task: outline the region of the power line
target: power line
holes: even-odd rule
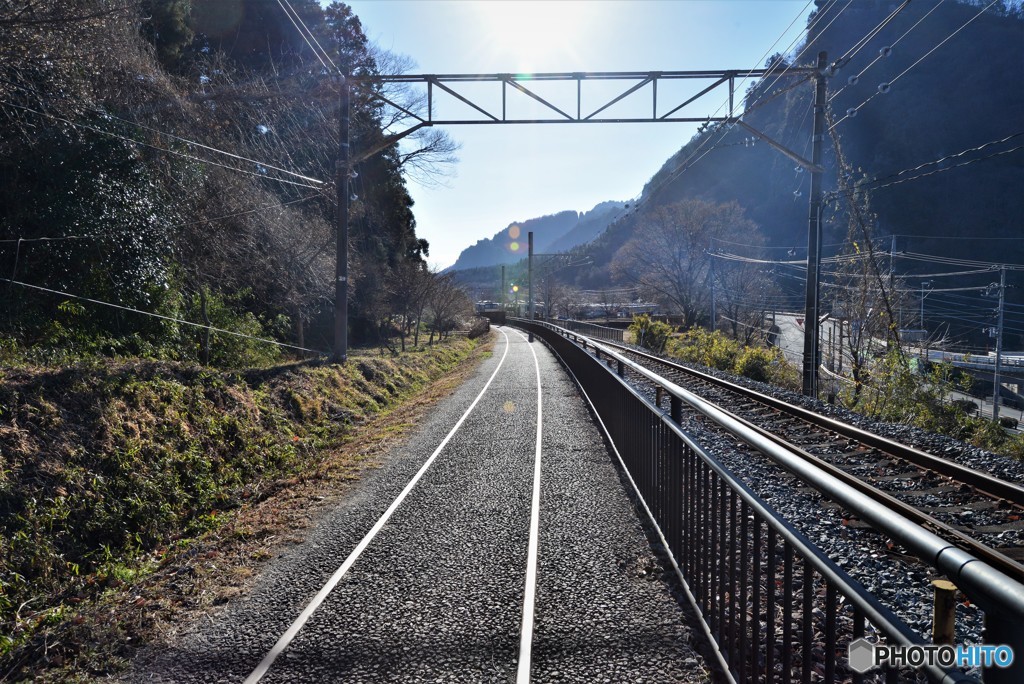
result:
[[[954,37],[961,31],[969,25],[1000,0],[993,0],[990,3],[964,24],[944,39],[924,55],[891,80],[889,83],[890,87],[903,76],[914,68],[938,49]]]
[[[219,216],[199,220],[195,221],[171,225],[169,228],[178,228],[204,224],[259,212],[271,209],[283,209],[284,207],[304,202],[320,197],[320,195],[310,195],[308,196],[286,202],[263,206]]]
[[[195,221],[169,225],[169,229],[205,224],[271,209],[281,209],[285,207],[303,202],[319,197],[321,195],[312,195],[286,202],[269,205]],[[100,235],[86,235],[81,236],[46,237],[30,238],[0,239],[0,243],[15,243],[44,242],[68,240],[103,239],[107,236]]]
[[[943,236],[916,234],[893,234],[892,237],[913,238],[935,240],[957,240],[962,242],[964,240],[963,236]],[[1021,241],[1021,236],[1011,237],[986,237],[971,235],[971,242],[977,241],[994,240],[1006,240]]]
[[[969,153],[982,151],[989,147],[1007,142],[1019,137],[1024,136],[1024,132],[1018,132],[1005,137],[999,140],[992,141],[970,148],[965,149],[959,152],[947,155],[935,160],[923,163],[915,167],[905,169],[889,175],[879,178],[875,178],[864,182],[861,187],[886,181],[898,178],[904,174],[913,173],[944,162],[961,157]]]
[[[225,334],[282,347],[320,355],[327,356],[326,352],[287,344],[264,338],[257,337],[172,317],[136,309],[117,304],[89,298],[74,294],[47,288],[5,278],[0,278],[2,281],[15,285],[48,293],[71,298],[138,314],[156,318]]]
[[[905,70],[888,82],[880,85],[878,90],[856,107],[848,110],[845,116],[831,126],[830,131],[850,117],[855,116],[858,111],[878,95],[888,91],[894,83],[942,46],[969,25],[1000,0],[993,0],[966,22],[942,40]]]
[[[836,68],[842,68],[857,54],[900,13],[909,5],[910,0],[904,0],[904,1],[874,28],[873,28],[836,61]]]
[[[894,41],[891,45],[887,46],[889,49],[893,48],[898,44],[922,22],[942,5],[945,0],[941,0],[935,5],[912,26],[907,31]],[[880,60],[888,54],[884,49],[873,60],[858,73],[847,80],[848,85],[853,85],[873,66]],[[846,84],[830,96],[827,100],[830,102],[847,88]]]
[[[321,63],[327,71],[331,71],[332,66],[335,72],[340,72],[329,55],[320,45],[315,36],[308,28],[301,17],[288,0],[278,0],[278,3],[300,35],[310,48],[314,55]],[[310,41],[310,37],[316,44],[315,48]],[[331,64],[329,68],[324,58]],[[302,28],[298,27],[300,23]]]
[[[673,181],[687,169],[701,160],[712,150],[718,148],[728,131],[719,125],[715,130],[704,137],[693,152],[673,171],[668,174],[663,181],[651,189],[646,197],[641,196],[634,201],[635,208],[645,203],[669,183]],[[760,100],[753,106],[747,108],[743,113],[746,114],[807,81],[810,77],[806,76],[790,86]],[[826,15],[828,6],[817,14],[810,24],[794,39],[786,49],[788,51]],[[810,3],[798,12],[797,16],[761,57],[762,61],[779,42],[792,25],[799,18]],[[700,157],[694,158],[713,136],[720,133],[717,141],[705,152]],[[787,66],[765,90],[769,90],[789,69],[791,65]],[[716,116],[730,102],[727,98],[714,112],[711,116]],[[847,4],[822,31],[826,30],[850,4],[853,0],[848,0]],[[746,81],[748,77],[744,76],[739,85]],[[832,0],[832,7],[839,0]],[[793,60],[798,60],[803,51]],[[772,65],[772,70],[778,65]],[[770,70],[764,77],[770,75]]]
[[[44,237],[30,238],[0,239],[0,243],[15,243],[38,242],[60,241],[67,240],[74,240],[95,239],[101,237],[96,235],[85,235],[81,236]]]
[[[87,107],[104,118],[112,119],[183,143],[242,161],[247,162],[313,183],[324,185],[324,181],[291,171],[274,165],[249,158],[148,126],[144,124],[117,116],[95,106]],[[1,81],[20,89],[44,97],[48,95],[32,88],[9,80],[0,78]],[[72,125],[88,126],[85,124],[78,124],[45,112],[41,112],[24,107],[22,107],[40,115],[53,117]],[[16,107],[20,106],[13,103],[6,103]],[[135,141],[141,144],[146,145],[146,143]],[[94,129],[104,134],[102,130]],[[158,147],[154,149],[164,149]],[[115,134],[105,133],[109,135]]]
[[[81,128],[126,142],[151,148],[163,152],[201,163],[216,166],[263,179],[315,190],[320,190],[317,186],[276,177],[261,173],[247,170],[194,156],[166,148],[140,141],[87,124],[72,121],[63,117],[34,109],[26,106],[0,100],[0,106],[9,106],[62,122],[77,128]],[[252,162],[262,167],[271,168],[259,162]],[[323,185],[323,181],[312,180]],[[289,172],[285,172],[291,175],[299,175]]]
[[[808,26],[801,31],[785,49],[782,54],[788,53],[801,40],[802,36],[808,33],[828,11],[829,7],[826,7],[819,12]],[[807,8],[811,3],[809,3],[799,10],[795,18],[783,32],[758,60],[752,68],[756,68],[779,42],[802,15]],[[783,76],[790,67],[788,64],[783,70],[765,90],[769,90]],[[780,63],[775,63],[770,66],[768,71],[764,76],[762,80],[767,78],[771,75],[771,71],[778,67]],[[832,0],[829,4],[833,6],[837,4],[838,0]],[[794,58],[793,62],[798,61],[800,54]],[[842,9],[837,13],[836,18],[842,13]],[[744,78],[739,85],[743,84],[747,77]],[[848,0],[847,5],[848,7],[852,0]],[[830,26],[832,22],[830,22],[826,29]],[[721,106],[725,106],[726,102]]]
[[[701,160],[711,151],[718,148],[728,130],[719,125],[714,132],[705,137],[693,152],[672,172],[661,182],[648,193],[647,197],[639,200],[636,206],[646,202],[666,185],[673,181],[689,168]],[[778,96],[811,79],[809,74],[790,86],[762,99],[745,110],[744,115],[748,114]],[[810,42],[808,42],[765,90],[769,90],[783,77],[810,47]],[[829,8],[828,6],[817,14],[801,34],[808,34],[823,18]],[[876,32],[895,17],[910,1],[905,1],[878,26],[872,31]],[[819,33],[819,37],[829,28],[850,5],[853,0],[849,0],[846,4]],[[712,137],[718,133],[718,140],[706,151],[698,157],[696,156]],[[866,44],[874,34],[870,31],[855,44],[850,50],[860,44]],[[727,104],[728,100],[715,111],[715,116]],[[791,49],[801,37],[799,35],[787,49]]]
[[[875,190],[935,175],[952,170],[997,157],[1013,153],[1024,149],[1024,144],[1019,146],[955,164],[951,166],[937,169],[932,171],[907,178],[892,181],[869,189]]]
[[[792,65],[798,62],[805,52],[812,46],[809,40],[800,51],[796,55],[776,77],[774,81],[764,90],[767,90],[774,86],[792,67]],[[852,4],[853,0],[848,0],[846,4],[835,15],[829,22],[818,34],[819,38],[831,27],[848,8]],[[826,13],[829,8],[828,6],[819,12],[801,35],[809,35]],[[799,35],[790,45],[789,49],[795,46],[800,37]],[[833,6],[838,3],[832,3]]]
[[[908,252],[896,252],[895,257],[916,261],[932,263],[940,263],[960,266],[989,268],[992,269],[1005,268],[1009,270],[1024,270],[1024,264],[997,263],[974,260],[961,259]]]
[[[324,181],[295,172],[264,162],[259,161],[194,141],[132,121],[124,119],[103,111],[103,115],[108,117],[172,139],[186,144],[242,161],[247,162],[291,176],[302,180],[320,185],[325,185]]]

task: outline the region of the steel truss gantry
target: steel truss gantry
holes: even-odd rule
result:
[[[760,79],[775,72],[769,69],[727,70],[460,74],[346,76],[341,84],[340,151],[337,173],[338,221],[334,361],[347,359],[347,318],[349,181],[353,165],[425,127],[457,125],[680,123],[726,123],[739,125],[810,172],[820,181],[820,131],[814,130],[815,154],[813,162],[800,156],[747,124],[736,113],[736,87],[746,79]],[[349,147],[349,108],[354,86],[364,96],[377,99],[401,114],[400,118],[411,123],[406,129],[388,135],[376,146],[353,155]],[[816,81],[816,113],[825,105],[817,102],[824,92],[825,56],[822,52],[815,67],[790,67],[781,72],[785,77],[809,76]],[[683,115],[683,109],[723,89],[727,91],[727,111],[720,106],[712,115]],[[708,85],[678,101],[672,97],[666,105],[663,86],[659,102],[659,85],[681,81],[704,81]],[[804,393],[816,391],[816,328],[805,346]],[[396,102],[398,98],[385,93],[385,84],[399,84],[424,89],[418,101],[426,110]],[[540,94],[538,84],[553,84],[576,90],[558,94],[560,100],[574,101],[574,106],[556,105],[554,97]],[[820,200],[811,193],[811,232],[819,233]],[[609,96],[583,88],[587,82],[622,85]],[[443,116],[438,107],[440,100],[454,105],[471,116]],[[816,290],[808,293],[808,320],[817,320],[818,298]],[[540,104],[540,116],[535,104],[527,116],[509,110],[512,103],[521,107],[523,102]],[[819,250],[817,237],[809,236],[809,262],[814,261]],[[630,105],[630,115],[613,115],[612,109],[621,103]],[[649,106],[639,110],[641,98],[649,97]],[[809,264],[809,275],[816,272],[817,263]],[[593,101],[585,107],[584,92]]]
[[[641,123],[725,121],[734,116],[736,79],[762,78],[768,70],[597,72],[577,72],[522,74],[504,73],[500,74],[398,75],[393,76],[353,77],[352,82],[397,83],[426,86],[426,113],[414,112],[380,94],[374,96],[405,114],[420,125],[599,123]],[[679,103],[659,111],[658,87],[661,83],[681,80],[712,81],[706,87]],[[728,112],[722,116],[679,116],[680,111],[701,98],[724,87],[728,92]],[[534,83],[552,83],[575,87],[575,111],[566,111],[527,85]],[[622,82],[627,85],[622,92],[611,97],[601,97],[597,106],[584,107],[583,82]],[[650,115],[625,117],[608,115],[608,110],[620,102],[627,100],[636,101],[640,96],[635,94],[649,89]],[[520,94],[541,104],[549,114],[545,118],[514,116],[508,112],[509,96]],[[438,115],[436,108],[438,97],[444,94],[466,105],[479,115],[475,118],[448,118]],[[495,110],[492,104],[483,105],[479,94],[471,96],[458,88],[471,83],[493,84],[500,91],[500,110]]]

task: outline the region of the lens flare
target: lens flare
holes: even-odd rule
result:
[[[517,225],[511,225],[508,230],[509,230],[509,237],[513,240],[517,240],[520,235],[520,227]]]
[[[514,252],[518,251],[520,247],[519,243],[515,241],[514,241],[510,243],[510,250]]]

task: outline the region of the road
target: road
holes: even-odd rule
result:
[[[307,540],[268,565],[251,593],[193,627],[171,647],[144,656],[126,680],[140,682],[444,681],[449,682],[613,682],[708,681],[701,657],[688,645],[693,638],[672,584],[653,554],[612,460],[575,387],[548,349],[511,329],[498,328],[494,356],[483,363],[475,376],[439,405],[408,440],[318,524]]]

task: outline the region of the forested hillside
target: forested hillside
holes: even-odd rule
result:
[[[29,351],[37,360],[97,352],[242,364],[277,354],[272,346],[221,334],[208,352],[203,333],[183,320],[314,349],[329,348],[334,276],[335,163],[338,157],[339,71],[360,77],[403,67],[400,59],[373,49],[352,9],[337,1],[324,8],[314,0],[293,0],[294,16],[274,0],[228,2],[67,0],[5,2],[0,21],[0,217],[1,341],[5,350]],[[351,109],[353,155],[349,307],[353,341],[372,341],[388,331],[395,301],[405,299],[394,273],[424,269],[429,245],[416,235],[412,204],[402,173],[412,165],[428,174],[433,163],[450,161],[454,147],[442,133],[428,133],[412,157],[387,144],[381,153],[362,158],[360,152],[382,144],[383,111],[370,98],[373,86],[356,86]]]
[[[1018,12],[979,11],[990,3],[909,3],[876,33],[872,33],[901,2],[863,0],[837,14],[834,3],[818,2],[829,14],[817,23],[811,15],[810,40],[801,51],[800,65],[811,64],[820,50],[840,67],[828,80],[830,119],[825,148],[826,190],[837,189],[837,145],[842,150],[861,189],[871,192],[872,205],[878,216],[878,237],[901,235],[963,236],[966,230],[974,237],[1014,236],[1024,213],[1024,196],[1014,191],[1024,179],[1020,153],[994,157],[972,165],[909,182],[910,174],[889,178],[900,171],[1021,133],[1020,122],[1024,120],[1024,92],[1014,74],[1024,62],[1024,20]],[[663,166],[643,191],[658,205],[688,196],[739,201],[760,226],[771,245],[788,247],[805,243],[808,179],[795,163],[760,142],[745,145],[751,134],[738,127],[723,132],[713,128],[693,140]],[[772,75],[748,90],[746,121],[798,154],[810,157],[812,86],[798,77]],[[921,171],[933,171],[1020,145],[1017,138],[961,158],[951,158]],[[831,212],[826,215],[826,243],[840,242],[846,237],[845,224]],[[970,248],[976,258],[1006,258],[1005,246],[977,242]],[[914,250],[962,254],[962,247],[914,238]],[[694,150],[715,148],[687,171],[677,172]],[[778,54],[766,63],[783,71],[788,63]],[[873,34],[870,43],[857,51],[859,39]],[[1016,244],[1012,253],[1024,256],[1024,244]],[[898,239],[898,249],[909,243]]]
[[[827,78],[829,104],[824,149],[824,257],[871,243],[880,253],[896,252],[896,273],[929,273],[936,264],[898,257],[904,252],[993,263],[1024,263],[1024,240],[1020,240],[1024,209],[1024,155],[1021,151],[1024,92],[1017,74],[1024,61],[1024,18],[1020,4],[982,2],[906,3],[883,0],[863,0],[853,3],[817,2],[818,11],[809,18],[808,41],[787,55],[777,54],[766,61],[773,73],[747,87],[745,121],[799,155],[810,157],[813,88],[806,78],[787,71],[791,63],[806,67],[823,50],[836,68]],[[588,246],[595,266],[580,270],[577,284],[591,288],[628,280],[622,268],[625,246],[661,207],[696,200],[721,204],[735,202],[758,228],[749,237],[707,242],[707,247],[770,260],[806,258],[809,173],[740,126],[710,125],[670,158],[646,186],[634,209]],[[775,284],[799,292],[803,284],[774,275]],[[985,322],[980,318],[965,328],[979,335]],[[1013,301],[1021,302],[1019,288],[1006,294]]]

